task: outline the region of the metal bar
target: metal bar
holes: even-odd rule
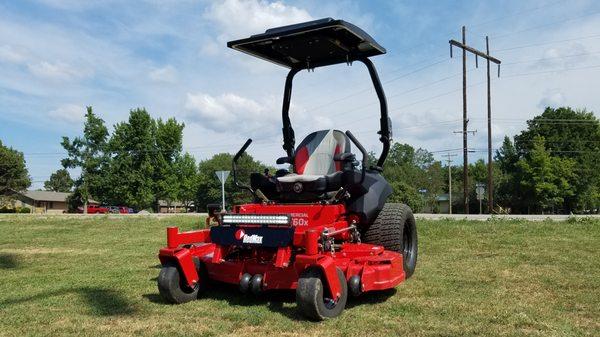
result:
[[[294,154],[295,140],[294,130],[293,130],[289,116],[289,110],[291,99],[292,87],[293,79],[296,73],[297,73],[302,69],[296,68],[290,70],[286,78],[284,90],[284,94],[282,110],[283,132],[283,149],[287,152],[288,157],[292,158]]]
[[[488,179],[487,183],[488,187],[488,213],[492,214],[493,209],[494,205],[493,200],[493,173],[492,150],[492,139],[491,116],[491,88],[490,65],[490,59],[487,59],[487,112],[488,144]],[[486,54],[489,55],[489,39],[486,35]]]
[[[467,80],[466,73],[467,75],[466,64],[466,48],[462,48],[462,55],[463,89],[463,190],[464,210],[465,214],[469,214],[469,206],[468,183],[468,148],[467,131],[468,127],[467,106]],[[466,29],[464,25],[462,28],[462,46],[466,46]]]
[[[357,59],[365,64],[368,70],[380,103],[380,130],[378,133],[383,146],[382,152],[377,162],[377,166],[382,168],[387,157],[389,151],[391,139],[387,103],[385,94],[377,72],[373,64],[370,59],[365,57]]]
[[[335,236],[336,235],[347,231],[356,229],[356,227],[355,225],[351,225],[351,226],[340,229],[333,231],[325,233],[323,234],[327,237]]]

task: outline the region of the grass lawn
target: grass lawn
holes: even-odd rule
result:
[[[258,298],[240,295],[235,287],[216,286],[201,300],[181,305],[166,305],[158,295],[156,280],[159,270],[157,251],[165,242],[165,226],[178,225],[185,229],[197,228],[202,221],[192,217],[156,218],[44,218],[5,216],[0,218],[0,336],[53,336],[62,335],[107,336],[153,335],[160,336],[266,336],[497,336],[600,336],[600,222],[586,221],[570,222],[468,221],[419,221],[419,261],[414,276],[394,290],[351,299],[340,318],[318,323],[306,321],[296,313],[293,292],[277,293]]]

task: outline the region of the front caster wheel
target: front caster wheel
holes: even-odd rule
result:
[[[178,304],[189,302],[196,299],[201,288],[200,284],[207,281],[201,279],[199,283],[196,284],[194,288],[190,288],[185,282],[183,277],[181,276],[176,264],[172,263],[166,263],[161,269],[157,282],[160,295],[168,302]]]
[[[347,283],[343,272],[337,267],[337,272],[342,292],[340,297],[336,302],[332,297],[324,288],[325,282],[325,278],[318,268],[309,268],[302,273],[298,281],[298,285],[296,291],[296,297],[298,309],[300,313],[310,319],[317,320],[322,320],[339,316],[345,307],[348,295]]]

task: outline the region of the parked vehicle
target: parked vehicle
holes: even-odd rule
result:
[[[106,214],[110,211],[109,210],[107,207],[98,205],[88,205],[87,209],[87,213],[90,214]],[[78,207],[77,212],[78,213],[84,213],[83,211],[83,207]]]
[[[107,206],[109,212],[115,214],[121,213],[120,212],[120,208],[117,206]]]

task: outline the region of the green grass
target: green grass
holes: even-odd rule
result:
[[[600,335],[600,222],[587,221],[565,222],[526,222],[504,221],[473,222],[461,221],[418,221],[420,250],[417,270],[412,278],[392,291],[365,295],[358,299],[351,299],[345,311],[339,318],[319,323],[305,321],[296,313],[293,292],[276,293],[259,299],[239,294],[234,287],[218,286],[200,300],[182,305],[169,305],[162,302],[156,288],[156,277],[159,271],[157,251],[165,243],[165,226],[176,224],[185,229],[197,228],[202,221],[192,217],[165,218],[44,218],[7,216],[0,218],[0,336],[34,335],[39,336],[75,335],[90,336],[218,336],[222,335],[241,336],[493,336],[585,336]]]

